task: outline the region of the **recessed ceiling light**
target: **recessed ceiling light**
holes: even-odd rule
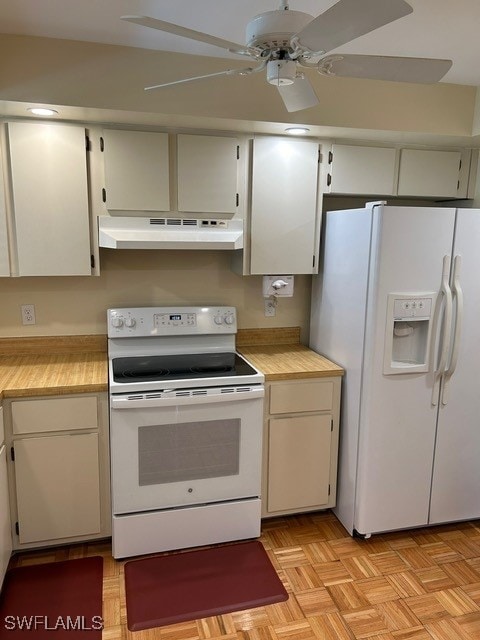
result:
[[[28,108],[27,110],[36,115],[45,116],[51,116],[59,113],[58,112],[58,111],[52,109],[46,108]]]
[[[303,135],[309,132],[310,130],[309,128],[303,127],[289,127],[285,129],[285,133],[286,132],[292,135]]]

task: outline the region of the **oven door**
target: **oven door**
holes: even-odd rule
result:
[[[110,402],[112,485],[113,514],[117,515],[260,496],[262,455],[263,385],[200,389],[181,389],[163,392],[112,396]]]

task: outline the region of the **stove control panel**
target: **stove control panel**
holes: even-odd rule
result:
[[[160,336],[230,334],[236,333],[237,327],[235,307],[144,307],[140,308],[125,308],[109,309],[107,313],[108,325],[108,334],[109,338]]]

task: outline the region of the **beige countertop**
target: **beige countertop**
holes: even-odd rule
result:
[[[108,390],[108,366],[105,336],[49,337],[0,339],[0,398],[104,392]],[[343,375],[344,369],[297,342],[300,334],[298,328],[242,330],[238,333],[237,348],[252,364],[265,374],[266,380],[277,380],[335,376]]]
[[[280,345],[265,345],[243,346],[238,348],[239,352],[245,356],[255,367],[264,373],[266,381],[294,379],[339,376],[344,375],[344,370],[339,366],[301,344],[282,344]]]
[[[87,393],[108,391],[108,367],[106,351],[106,341],[104,336],[77,336],[63,337],[52,337],[0,339],[0,397],[7,398],[46,395],[61,395],[73,393]]]

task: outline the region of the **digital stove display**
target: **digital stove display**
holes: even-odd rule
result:
[[[160,380],[171,380],[220,377],[224,378],[255,374],[256,372],[241,356],[232,352],[224,353],[190,354],[182,354],[158,356],[141,356],[113,358],[112,363],[114,381],[118,383],[141,382]]]

